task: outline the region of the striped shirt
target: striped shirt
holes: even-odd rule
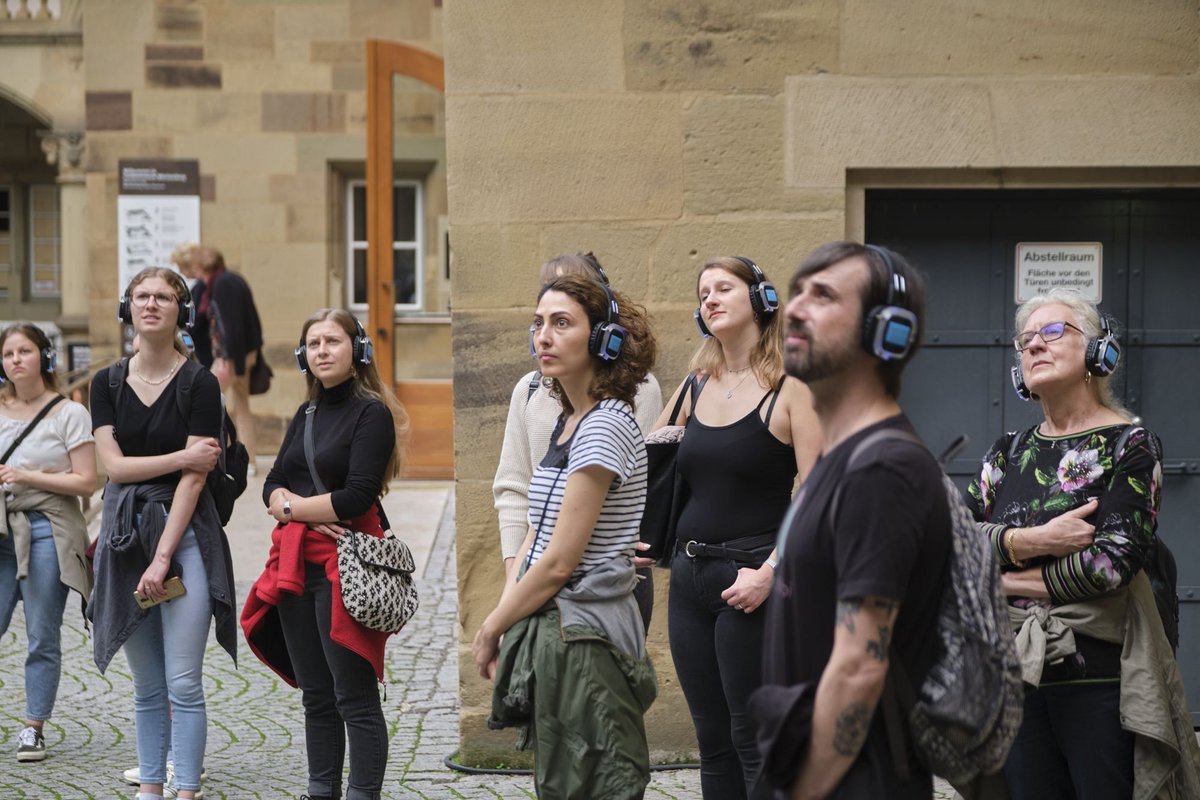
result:
[[[529,487],[529,523],[537,532],[528,560],[531,565],[543,554],[557,523],[567,480],[572,473],[585,467],[598,466],[614,474],[614,479],[604,500],[598,519],[573,576],[579,577],[616,557],[633,555],[646,498],[647,476],[647,454],[642,434],[629,404],[619,400],[609,399],[600,402],[584,416],[570,440],[558,445],[561,420],[545,456],[534,472]]]

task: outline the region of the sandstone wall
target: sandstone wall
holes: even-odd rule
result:
[[[738,253],[753,257],[780,286],[809,249],[826,240],[862,233],[862,190],[870,185],[1090,185],[1140,181],[1178,169],[1194,183],[1200,150],[1193,124],[1200,111],[1200,21],[1193,2],[1175,0],[1131,5],[1120,0],[994,3],[929,0],[898,4],[853,0],[741,0],[562,3],[555,0],[498,0],[483,4],[448,3],[445,28],[450,212],[455,261],[453,286],[463,749],[468,760],[511,759],[511,737],[486,734],[488,688],[476,677],[469,652],[471,638],[499,594],[502,573],[490,491],[510,388],[530,364],[524,344],[539,262],[559,252],[594,248],[617,287],[649,306],[663,353],[655,372],[666,394],[678,384],[697,338],[690,320],[697,269],[709,255]],[[647,718],[652,749],[659,759],[693,752],[695,743],[666,644],[666,574],[660,571],[651,646],[663,692]]]

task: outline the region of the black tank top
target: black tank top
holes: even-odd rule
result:
[[[752,412],[730,425],[718,427],[706,426],[695,417],[695,400],[677,456],[677,465],[687,485],[687,498],[677,526],[677,540],[718,543],[776,532],[789,506],[797,469],[794,448],[780,441],[769,431],[769,422],[782,382],[765,395]],[[759,412],[769,397],[771,401],[764,421]]]

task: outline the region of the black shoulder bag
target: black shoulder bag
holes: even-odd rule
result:
[[[647,443],[647,494],[639,532],[639,540],[650,545],[649,549],[637,554],[644,557],[656,559],[658,567],[669,567],[675,545],[676,525],[685,501],[686,485],[677,469],[677,455],[682,438],[681,434],[674,440]],[[708,376],[701,380],[694,372],[680,392],[669,420],[669,425],[676,425],[686,395],[691,395],[691,408],[695,408],[696,399]]]
[[[337,539],[337,561],[343,605],[353,619],[370,629],[387,633],[399,632],[416,611],[419,602],[413,576],[415,563],[409,547],[400,539],[390,535],[380,538],[366,533],[347,530],[345,534]],[[323,495],[327,490],[316,469],[313,424],[317,401],[310,401],[305,413],[304,448],[308,468],[316,491]]]

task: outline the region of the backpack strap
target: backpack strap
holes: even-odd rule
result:
[[[119,439],[116,424],[117,411],[121,408],[121,401],[125,387],[125,382],[129,358],[122,358],[108,367],[108,378],[109,394],[112,401],[114,422],[114,439]]]
[[[1131,435],[1141,428],[1141,426],[1129,424],[1124,429],[1117,440],[1113,453],[1113,462],[1114,466],[1118,463],[1123,456],[1126,446]]]
[[[537,391],[541,383],[542,377],[540,370],[535,371],[528,384],[526,400],[526,406],[530,402],[533,396]]]
[[[868,435],[854,447],[846,463],[843,473],[843,477],[857,467],[864,457],[866,453],[880,443],[890,439],[904,440],[925,447],[919,438],[907,432],[893,428],[885,428]],[[841,486],[839,485],[830,501],[829,512],[831,519],[836,519],[840,502]]]

